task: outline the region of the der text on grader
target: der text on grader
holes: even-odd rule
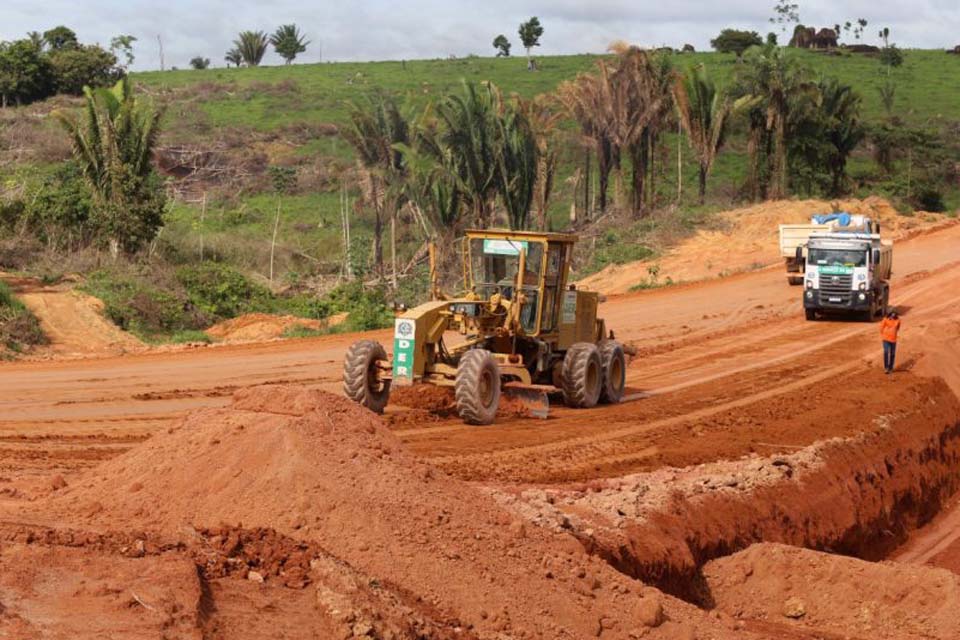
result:
[[[388,401],[391,385],[432,384],[454,388],[458,414],[468,424],[483,425],[493,423],[502,392],[522,400],[534,416],[547,417],[549,393],[560,391],[567,406],[582,408],[621,401],[625,384],[625,349],[597,316],[599,293],[581,291],[568,282],[569,268],[576,236],[568,234],[486,230],[467,232],[463,245],[463,262],[466,293],[459,298],[447,298],[436,285],[436,267],[431,250],[432,300],[403,313],[395,319],[393,359],[391,363],[383,346],[374,340],[360,340],[351,346],[345,357],[344,386],[347,397],[376,412],[382,412]]]

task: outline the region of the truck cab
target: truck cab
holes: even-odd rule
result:
[[[881,242],[879,234],[859,233],[828,233],[824,234],[812,234],[807,244],[807,256],[804,286],[803,303],[807,320],[815,320],[819,314],[828,313],[857,315],[867,320],[885,314],[889,299],[889,280],[892,264],[892,246]]]

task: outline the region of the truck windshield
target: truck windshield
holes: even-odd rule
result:
[[[808,263],[820,266],[834,266],[861,267],[866,265],[866,260],[867,252],[862,250],[818,249],[811,248],[809,252]]]

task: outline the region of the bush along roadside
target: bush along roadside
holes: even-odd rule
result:
[[[382,288],[364,286],[358,282],[343,284],[321,297],[307,292],[278,296],[233,268],[219,263],[209,262],[203,264],[183,266],[175,270],[157,264],[150,267],[125,263],[118,263],[91,273],[82,288],[88,293],[102,300],[106,316],[121,328],[150,343],[210,341],[203,331],[218,322],[249,313],[279,314],[321,320],[338,313],[348,313],[346,322],[325,331],[360,331],[388,327],[392,322],[393,316]]]
[[[0,356],[9,357],[13,354],[24,352],[35,346],[47,343],[47,339],[41,328],[38,319],[14,295],[6,283],[0,282]]]

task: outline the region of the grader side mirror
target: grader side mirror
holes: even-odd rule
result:
[[[873,249],[872,256],[872,261],[874,265],[876,265],[880,263],[880,250],[878,249]]]

